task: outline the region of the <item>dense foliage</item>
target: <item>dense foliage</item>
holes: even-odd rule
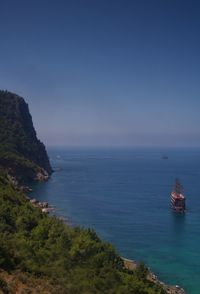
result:
[[[19,177],[21,175],[22,178],[29,177],[30,179],[33,178],[35,173],[42,168],[49,173],[51,172],[51,169],[49,161],[44,145],[37,138],[33,125],[31,116],[29,112],[28,106],[25,102],[24,99],[15,94],[5,91],[0,91],[0,165],[9,168],[11,172],[12,172]]]
[[[101,241],[93,230],[80,228],[72,228],[55,217],[49,217],[38,208],[33,206],[25,196],[16,186],[15,178],[20,181],[34,178],[35,174],[44,170],[50,173],[51,169],[45,147],[37,138],[27,105],[21,97],[6,91],[0,91],[0,218],[0,293],[26,293],[93,294],[101,293],[110,294],[150,294],[164,293],[163,289],[146,279],[147,269],[143,264],[133,272],[125,269],[123,261],[117,254],[111,245]]]
[[[47,293],[114,293],[133,293],[137,294],[152,293],[165,293],[159,287],[148,281],[143,273],[143,269],[135,272],[131,272],[124,269],[123,262],[110,244],[102,242],[93,230],[78,228],[72,228],[65,224],[60,220],[54,217],[50,217],[42,213],[39,208],[34,208],[19,191],[15,189],[3,173],[0,177],[0,268],[9,273],[19,271],[25,274],[26,279],[30,280],[39,279],[40,283],[45,283],[46,287]],[[0,287],[6,289],[6,282],[0,278]],[[37,293],[41,293],[38,289]]]

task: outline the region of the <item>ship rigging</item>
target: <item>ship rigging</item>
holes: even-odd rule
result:
[[[173,190],[171,194],[171,201],[172,209],[176,212],[185,212],[186,208],[185,200],[185,196],[183,194],[183,187],[178,179],[177,180],[176,178],[175,183]]]

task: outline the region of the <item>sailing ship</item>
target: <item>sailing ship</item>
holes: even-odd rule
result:
[[[183,187],[178,179],[177,180],[176,178],[175,183],[173,190],[171,194],[171,201],[172,209],[176,212],[185,212],[186,207],[185,202],[185,196],[183,194]]]

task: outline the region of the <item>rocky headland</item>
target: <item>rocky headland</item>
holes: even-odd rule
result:
[[[138,266],[134,262],[121,258],[116,252],[112,245],[101,240],[93,230],[66,225],[63,220],[47,214],[49,207],[47,202],[41,203],[34,199],[30,199],[26,193],[31,189],[25,184],[29,181],[46,181],[51,174],[52,170],[44,144],[38,140],[27,104],[22,97],[7,91],[0,91],[0,293],[38,293],[83,294],[103,293],[114,294],[148,294],[185,293],[176,288],[177,292],[172,292],[173,288],[169,288],[161,282],[143,265]]]
[[[32,118],[30,114],[28,105],[23,98],[13,93],[6,91],[0,91],[0,167],[6,169],[8,173],[18,181],[22,182],[30,180],[40,180],[38,181],[46,180],[52,172],[52,170],[44,144],[37,138],[36,132],[33,126]]]

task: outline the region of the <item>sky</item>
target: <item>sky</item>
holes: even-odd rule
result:
[[[6,89],[25,98],[29,106],[38,137],[49,146],[129,146],[161,146],[165,147],[188,146],[200,147],[200,2],[193,0],[78,0],[0,0],[0,89]]]

